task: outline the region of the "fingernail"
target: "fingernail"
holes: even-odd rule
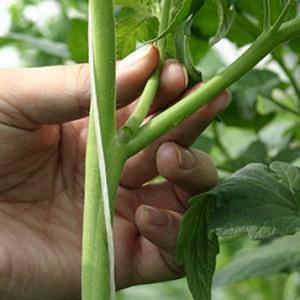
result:
[[[151,50],[152,46],[153,45],[147,45],[145,46],[140,48],[125,58],[120,62],[119,66],[124,67],[129,67],[135,64],[140,60],[147,56]]]
[[[182,66],[182,70],[184,75],[185,81],[185,87],[188,87],[189,81],[189,77],[188,72],[185,66],[184,65],[180,65]]]
[[[188,170],[193,168],[196,164],[196,160],[193,154],[189,150],[179,146],[179,145],[174,144],[177,154],[179,167],[184,170]]]
[[[169,221],[168,215],[162,211],[163,210],[153,208],[148,206],[145,206],[144,208],[144,212],[146,220],[149,224],[162,227],[167,225]]]

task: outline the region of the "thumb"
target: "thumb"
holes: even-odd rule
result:
[[[24,128],[30,128],[39,125],[46,125],[62,123],[84,117],[88,115],[90,102],[90,71],[88,63],[83,65],[59,66],[36,68],[20,68],[4,69],[0,70],[0,80],[1,84],[0,97],[0,111],[7,116],[6,124]],[[157,49],[153,46],[149,46],[141,49],[124,61],[119,63],[117,69],[117,97],[118,107],[121,107],[133,101],[139,94],[157,64],[159,56]]]
[[[178,144],[170,142],[168,142],[161,145],[157,153],[156,159],[157,167],[159,174],[169,180],[174,185],[190,195],[198,194],[206,191],[214,187],[218,182],[218,174],[213,162],[209,155],[199,150],[186,148]]]

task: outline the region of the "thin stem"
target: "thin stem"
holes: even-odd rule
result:
[[[264,31],[266,31],[270,29],[271,25],[272,16],[271,11],[271,1],[269,0],[264,0]]]
[[[284,7],[280,15],[274,25],[272,26],[271,31],[274,33],[276,33],[280,28],[286,19],[289,12],[291,8],[295,3],[295,0],[288,0],[288,1]]]
[[[276,35],[269,31],[262,34],[246,52],[231,65],[225,69],[222,73],[216,76],[205,84],[202,88],[187,96],[182,100],[153,119],[140,129],[138,135],[127,144],[129,155],[133,155],[165,133],[180,123],[203,105],[209,102],[214,98],[219,95],[222,91],[230,86],[248,72],[269,53],[282,43],[294,38],[300,36],[300,17],[283,25]]]
[[[159,86],[159,82],[162,68],[165,58],[166,37],[162,37],[157,43],[158,48],[160,53],[160,60],[158,65],[156,69],[152,75],[149,79],[137,104],[132,114],[129,119],[124,126],[120,133],[121,139],[126,141],[136,134],[140,126],[143,122],[149,111],[152,103],[157,92]],[[170,0],[163,0],[162,13],[161,20],[160,22],[159,35],[165,31],[168,27],[169,22],[170,8],[171,3]]]
[[[297,97],[298,101],[300,101],[300,88],[292,72],[286,64],[281,54],[280,56],[275,50],[272,54],[272,56],[284,72],[285,74],[288,78],[294,90]]]
[[[300,88],[294,77],[293,73],[291,71],[287,66],[283,59],[282,55],[280,55],[275,51],[274,50],[271,54],[272,58],[277,62],[279,66],[288,78],[290,82],[299,101],[300,101]],[[256,40],[258,33],[259,35],[259,28],[252,23],[242,12],[238,10],[238,12],[243,18],[244,22],[246,22],[246,25],[248,29],[249,27],[248,33],[251,29],[251,34],[254,40],[255,38]]]
[[[287,112],[291,113],[298,117],[300,117],[300,111],[298,111],[294,109],[289,107],[282,103],[278,101],[273,98],[264,98],[266,99],[282,109],[283,110]]]
[[[218,131],[218,126],[217,122],[213,122],[212,127],[214,134],[217,146],[218,146],[222,153],[226,158],[229,161],[233,160],[229,152],[225,146],[224,145],[220,136],[219,129]]]

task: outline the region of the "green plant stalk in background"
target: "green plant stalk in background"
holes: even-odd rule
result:
[[[187,96],[182,100],[156,117],[141,128],[139,128],[148,112],[157,90],[165,50],[164,41],[159,42],[161,59],[159,67],[147,83],[142,99],[126,125],[117,134],[116,121],[115,62],[115,43],[113,5],[112,0],[90,0],[90,39],[91,55],[90,59],[92,74],[92,91],[94,103],[92,100],[87,151],[83,241],[82,274],[82,300],[109,300],[114,299],[115,289],[113,279],[113,251],[111,238],[107,220],[107,210],[105,210],[105,198],[109,199],[111,217],[114,211],[116,193],[121,172],[124,164],[127,159],[151,143],[169,130],[177,125],[202,106],[210,101],[252,69],[258,62],[282,43],[294,38],[300,36],[300,19],[296,19],[281,26],[284,17],[279,18],[276,25],[264,31],[254,44],[235,62],[218,75],[205,84],[202,88]],[[164,0],[160,30],[163,32],[168,23],[168,14],[171,0]]]

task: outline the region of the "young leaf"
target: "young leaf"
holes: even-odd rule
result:
[[[150,29],[150,20],[145,15],[141,14],[129,14],[116,21],[116,34],[117,56],[118,58],[122,58],[126,56],[135,50],[138,41],[141,41],[151,39],[153,36]]]
[[[212,279],[215,269],[216,257],[219,251],[217,238],[215,234],[208,232],[208,224],[211,213],[214,206],[214,201],[210,201],[210,199],[205,199],[205,201],[200,197],[196,196],[191,201],[191,205],[182,223],[177,248],[177,260],[179,264],[184,266],[189,286],[195,300],[211,300],[211,293]]]
[[[124,40],[119,38],[126,38],[127,43],[126,47],[126,53],[124,50],[121,57],[135,49],[137,42],[143,42],[149,40],[156,40],[161,38],[168,33],[176,31],[182,22],[191,14],[195,14],[201,7],[205,0],[171,0],[170,20],[168,28],[166,29],[157,37],[157,33],[152,34],[157,30],[158,26],[153,26],[153,19],[155,19],[157,23],[161,16],[162,0],[152,0],[148,1],[144,0],[140,1],[126,0],[115,0],[114,3],[123,7],[130,9],[126,15],[121,17],[117,22],[116,26],[117,32],[117,45],[121,46],[117,48],[124,48]]]
[[[159,39],[168,33],[169,33],[176,30],[180,25],[188,16],[192,17],[196,16],[198,12],[201,8],[204,3],[205,0],[182,0],[182,4],[181,8],[177,13],[176,15],[170,23],[169,27],[161,34],[156,38]]]
[[[278,235],[282,235],[293,234],[300,229],[300,169],[294,166],[281,162],[273,162],[268,166],[261,164],[251,164],[242,169],[234,174],[217,187],[203,196],[209,199],[212,197],[217,200],[221,204],[214,215],[210,224],[210,228],[222,236],[227,236],[245,232],[248,234],[251,239],[262,239]]]
[[[191,34],[191,29],[194,19],[192,16],[184,22],[180,27],[176,35],[176,56],[179,62],[185,65],[189,75],[191,78],[192,84],[197,83],[202,81],[202,74],[200,70],[198,70],[194,64],[193,59],[191,52],[190,45]]]
[[[77,18],[75,18],[70,20],[70,28],[68,34],[68,38],[67,42],[69,50],[70,51],[72,60],[73,60],[78,63],[84,63],[88,61],[88,25],[86,20],[84,20]]]
[[[299,271],[300,259],[300,233],[298,233],[293,236],[290,236],[279,238],[268,244],[251,251],[248,251],[240,255],[226,266],[219,272],[216,275],[214,279],[214,285],[219,286],[236,282],[250,278],[257,277],[262,277],[269,276],[284,272],[289,272]]]
[[[210,41],[211,45],[214,45],[224,37],[226,36],[226,35],[229,31],[233,23],[235,15],[235,12],[234,7],[230,1],[226,0],[214,0],[214,1],[216,5],[219,18],[219,23],[216,35]]]

